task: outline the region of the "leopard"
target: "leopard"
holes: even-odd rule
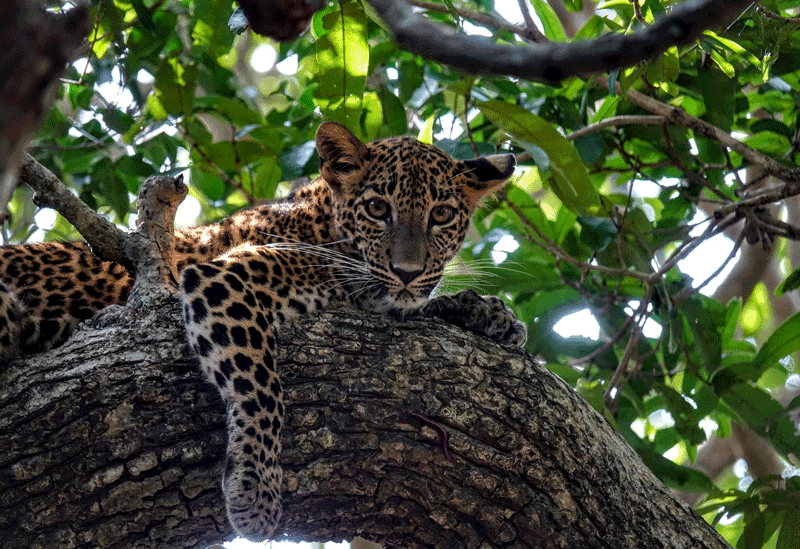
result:
[[[484,197],[503,186],[515,170],[514,154],[498,154],[458,161],[439,148],[406,135],[363,142],[339,122],[324,122],[317,128],[315,140],[320,162],[319,177],[285,198],[244,209],[219,222],[175,231],[175,261],[180,275],[178,289],[189,350],[194,353],[207,380],[216,387],[227,408],[228,439],[221,485],[229,521],[238,535],[254,541],[271,539],[281,518],[282,471],[279,462],[285,406],[276,358],[276,336],[283,322],[336,305],[404,317],[435,317],[509,346],[523,346],[527,329],[502,299],[464,290],[452,295],[436,295],[448,263],[461,250],[472,215]],[[0,364],[21,353],[39,352],[63,343],[78,324],[109,304],[125,304],[134,280],[122,266],[95,257],[86,242],[53,242],[0,247]]]

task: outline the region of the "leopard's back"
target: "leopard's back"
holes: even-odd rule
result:
[[[49,349],[63,342],[78,323],[91,317],[97,310],[112,304],[125,303],[133,281],[122,265],[102,261],[94,256],[86,243],[79,242],[53,242],[25,245],[0,246],[0,361],[7,360],[20,352],[27,353]]]

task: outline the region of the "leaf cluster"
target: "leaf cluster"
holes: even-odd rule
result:
[[[800,347],[800,314],[774,325],[773,297],[763,287],[723,304],[703,289],[733,258],[733,253],[697,276],[706,249],[751,242],[772,248],[772,260],[789,275],[792,231],[784,222],[792,212],[782,203],[743,210],[739,217],[714,213],[774,183],[759,175],[760,168],[703,132],[670,123],[624,97],[633,90],[709,123],[790,168],[797,168],[800,127],[800,33],[794,1],[765,0],[719,32],[708,32],[696,43],[608,75],[608,87],[593,77],[568,79],[557,87],[516,79],[466,75],[398,49],[367,2],[356,0],[331,2],[314,16],[309,34],[282,45],[240,30],[231,0],[93,0],[94,27],[84,56],[70,68],[31,153],[89,204],[121,225],[131,224],[132,201],[141,181],[152,174],[189,171],[192,197],[199,206],[187,223],[213,221],[255,201],[283,196],[319,169],[312,137],[321,120],[338,120],[364,139],[411,133],[461,158],[503,150],[517,153],[521,165],[514,183],[477,213],[469,240],[450,271],[446,289],[472,287],[504,297],[528,326],[528,347],[610,419],[656,475],[671,486],[703,495],[702,510],[739,548],[788,547],[800,527],[799,440],[794,416],[800,398],[783,405],[776,396],[800,384],[796,355]],[[747,482],[734,477],[712,479],[688,466],[709,436],[729,437],[733,422],[748,426],[767,440],[786,464],[784,475]],[[625,33],[652,22],[675,3],[668,0],[609,0],[570,38],[546,1],[533,0],[533,13],[550,41],[587,40],[610,32]],[[501,42],[522,43],[514,31],[462,15],[491,12],[496,2],[456,3],[446,0],[426,15],[461,32],[482,32]],[[3,235],[10,241],[75,237],[63,220],[41,228],[23,190],[10,203],[12,218]],[[576,313],[592,315],[600,335],[564,335],[558,323]],[[780,289],[791,293],[800,282],[795,272]],[[578,11],[583,2],[570,0],[565,7]]]

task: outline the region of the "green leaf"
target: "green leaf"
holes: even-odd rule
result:
[[[118,216],[120,220],[124,220],[129,212],[130,206],[130,200],[128,194],[128,190],[123,180],[115,175],[115,171],[110,159],[103,158],[93,166],[91,177],[91,182],[100,193],[104,200],[110,204]]]
[[[649,469],[668,486],[676,489],[701,493],[717,494],[719,490],[707,475],[699,471],[676,464],[662,455],[646,447],[636,448],[637,452]]]
[[[280,163],[284,178],[289,179],[293,179],[301,176],[304,172],[308,163],[310,162],[316,151],[314,141],[308,141],[292,149],[285,150],[280,156]]]
[[[800,350],[800,313],[796,313],[780,325],[769,337],[759,350],[755,358],[738,373],[742,380],[757,381],[766,369],[773,365],[786,356]]]
[[[758,512],[756,516],[747,523],[736,545],[737,549],[763,549],[766,524],[764,513]]]
[[[363,124],[365,139],[372,140],[378,138],[383,122],[383,107],[380,99],[377,93],[373,91],[367,91],[364,96],[363,107],[364,111],[363,116]]]
[[[405,109],[402,102],[398,99],[396,95],[389,93],[381,93],[381,97],[384,126],[384,130],[381,135],[382,137],[400,135],[407,133],[408,129],[408,121]]]
[[[775,549],[796,549],[800,535],[800,506],[795,505],[786,510],[781,528],[779,533]]]
[[[793,132],[787,125],[777,120],[769,119],[762,119],[754,122],[750,127],[751,131],[754,133],[765,131],[770,131],[783,136],[791,140],[793,137]]]
[[[109,26],[107,21],[100,21],[96,29],[93,33],[91,44],[93,53],[98,59],[102,59],[108,50],[112,43],[115,35]]]
[[[428,117],[419,132],[417,138],[420,142],[428,144],[433,144],[433,126],[435,122],[436,118],[435,114]]]
[[[267,156],[261,161],[256,169],[255,178],[251,186],[251,194],[258,199],[270,199],[274,198],[276,190],[281,178],[281,169],[275,157]]]
[[[327,119],[341,123],[357,134],[361,134],[360,120],[367,73],[369,65],[369,46],[366,38],[367,20],[360,3],[354,0],[340,2],[339,9],[323,16],[323,34],[317,39],[316,52],[319,85],[314,92],[315,101]]]
[[[225,187],[224,181],[216,175],[205,172],[194,166],[191,171],[191,182],[193,186],[199,190],[212,201],[216,201],[222,198]]]
[[[192,150],[192,157],[198,162],[204,162],[207,157],[216,167],[230,173],[236,172],[245,166],[257,162],[266,155],[270,155],[270,151],[266,150],[262,144],[254,141],[242,140],[243,141],[230,142],[226,141],[213,143],[203,148],[204,156]]]
[[[703,365],[707,372],[712,373],[720,366],[722,351],[722,340],[718,327],[725,321],[716,312],[705,307],[702,300],[697,297],[683,301],[679,306],[679,310],[683,313],[694,338],[696,346],[703,360]]]
[[[674,420],[676,431],[688,442],[693,445],[698,445],[705,441],[705,432],[699,427],[698,423],[700,418],[696,418],[695,409],[683,397],[683,396],[674,389],[664,384],[657,383],[653,386],[663,397],[667,408]]]
[[[552,8],[543,0],[532,0],[534,9],[543,27],[545,36],[555,42],[566,42],[567,39],[562,26],[558,18]]]
[[[734,383],[720,395],[724,402],[754,431],[766,440],[783,456],[787,458],[792,454],[800,457],[800,440],[795,434],[795,425],[786,413],[785,409],[767,392],[761,388],[752,386],[746,383]]]
[[[216,114],[221,118],[238,126],[255,125],[259,126],[264,124],[263,117],[257,112],[240,100],[216,96],[205,96],[197,99],[195,105],[197,109],[201,109]]]
[[[749,137],[744,140],[746,144],[773,156],[781,156],[788,150],[791,145],[790,141],[784,135],[770,132],[760,132]]]
[[[742,302],[741,298],[735,298],[730,301],[726,310],[726,314],[724,326],[721,335],[721,342],[723,347],[727,352],[727,348],[732,341],[738,324],[739,315],[740,315],[742,307]]]
[[[580,241],[594,250],[601,251],[605,249],[618,233],[618,229],[611,219],[606,218],[578,216],[577,220],[581,227]]]
[[[597,15],[593,15],[573,37],[573,41],[579,41],[586,40],[598,37],[603,31],[605,27],[603,18]]]
[[[713,64],[698,71],[698,79],[703,95],[706,112],[705,120],[727,132],[731,130],[734,118],[735,102],[735,94],[739,91],[737,81],[727,75]]]
[[[732,52],[747,59],[753,66],[760,69],[762,62],[754,55],[746,50],[740,45],[732,40],[721,36],[707,29],[703,34],[703,39],[707,39],[718,44]]]
[[[135,122],[134,118],[128,114],[121,111],[115,108],[111,108],[102,109],[98,111],[103,116],[103,120],[110,129],[120,134],[125,134]]]
[[[151,32],[155,32],[156,28],[154,24],[152,14],[149,8],[144,4],[143,0],[130,0],[139,20],[144,28]]]
[[[595,215],[602,214],[600,198],[575,147],[549,123],[542,118],[516,105],[496,100],[480,103],[476,105],[492,122],[518,139],[532,143],[544,150],[550,159],[552,176],[551,183],[553,191],[568,209],[581,215]]]
[[[194,45],[206,48],[215,60],[230,51],[234,35],[228,25],[228,21],[232,12],[232,3],[228,0],[193,0],[195,22],[191,34]]]
[[[194,105],[198,72],[198,67],[194,64],[185,64],[178,58],[167,58],[162,61],[155,75],[154,93],[148,97],[148,104],[152,115],[158,119],[162,119],[169,115],[183,115],[191,112]]]
[[[653,84],[668,82],[674,82],[680,73],[678,51],[676,47],[671,47],[647,66],[646,74],[649,82]]]

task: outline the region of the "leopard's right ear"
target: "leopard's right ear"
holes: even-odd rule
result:
[[[326,122],[318,127],[316,134],[316,144],[320,159],[320,174],[334,190],[338,190],[346,184],[359,182],[363,176],[370,159],[370,154],[365,144],[361,141],[343,125],[335,122]]]

